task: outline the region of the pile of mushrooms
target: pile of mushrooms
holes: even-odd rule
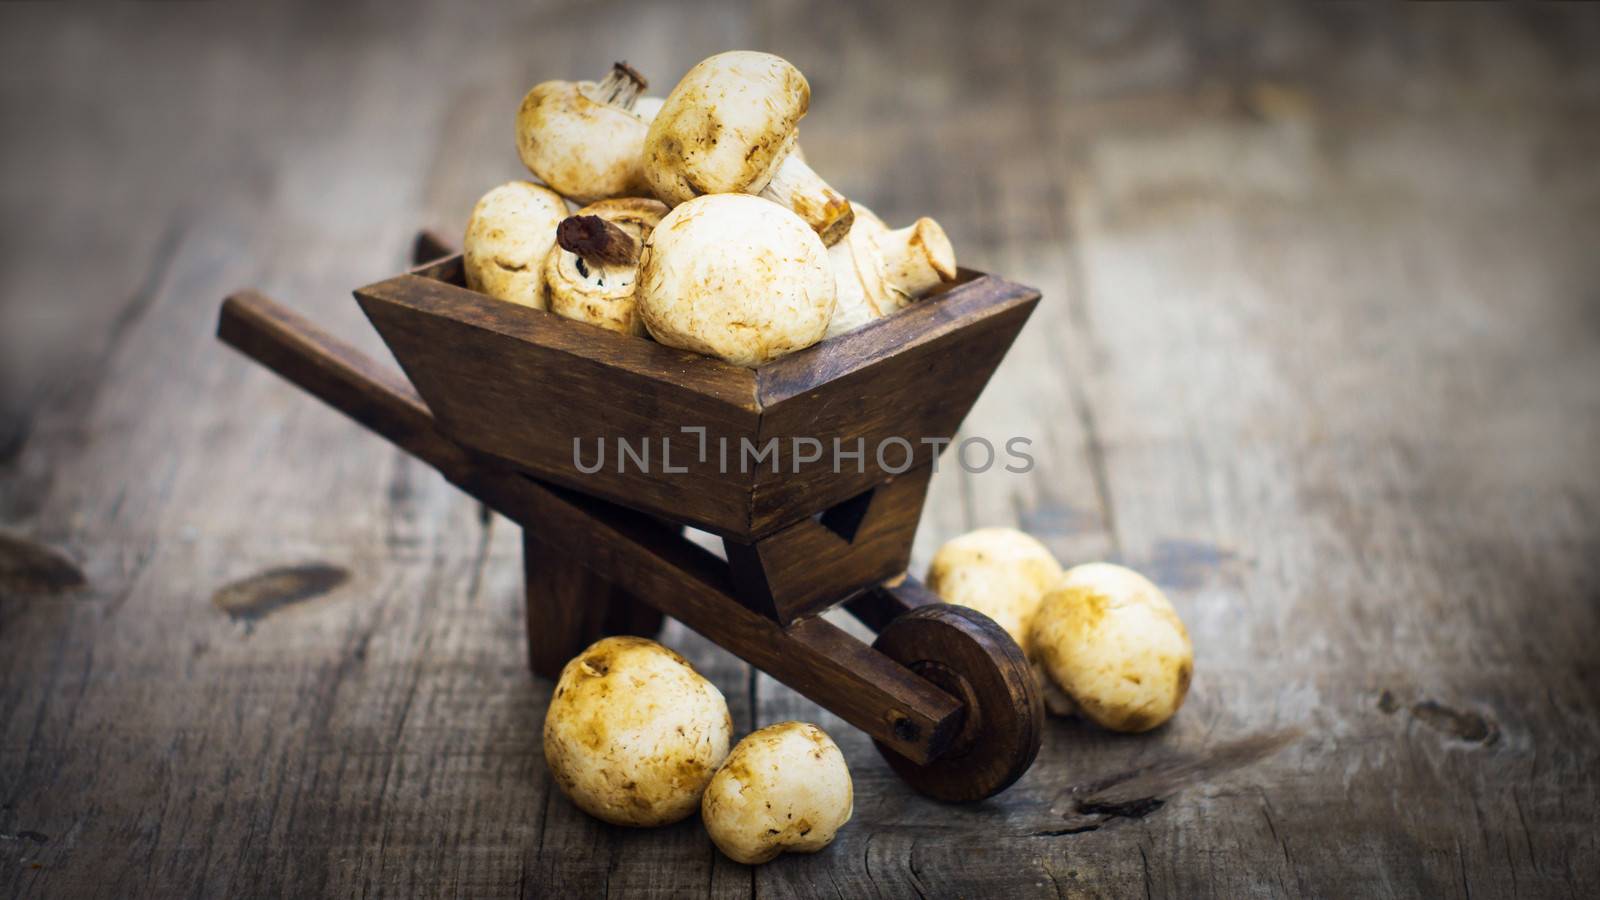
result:
[[[546,713],[543,731],[544,757],[555,784],[582,811],[613,825],[654,828],[680,821],[698,809],[712,842],[734,861],[761,864],[785,852],[810,853],[826,848],[853,813],[853,784],[839,747],[817,725],[790,721],[752,732],[730,750],[733,723],[724,696],[679,654],[653,641],[635,637],[609,637],[592,644],[563,668]]]
[[[1051,714],[1077,715],[1115,732],[1145,732],[1164,724],[1177,712],[1187,695],[1193,671],[1193,647],[1184,625],[1170,601],[1153,582],[1129,568],[1106,562],[1085,563],[1064,571],[1046,547],[1029,535],[1010,529],[981,529],[950,540],[938,548],[925,581],[944,601],[970,607],[989,616],[1012,636],[1032,663]]]
[[[467,286],[488,296],[739,365],[756,366],[886,317],[958,277],[953,247],[938,222],[925,217],[902,229],[891,229],[865,207],[846,198],[808,166],[798,144],[798,124],[810,107],[810,86],[798,69],[777,55],[732,50],[701,61],[663,98],[643,96],[647,79],[623,62],[596,82],[545,81],[528,91],[516,116],[518,156],[537,180],[501,184],[479,199],[467,228],[463,250]]]

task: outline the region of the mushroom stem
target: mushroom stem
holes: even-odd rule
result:
[[[635,102],[647,87],[647,80],[625,62],[614,62],[610,71],[589,93],[591,98],[599,102],[611,104],[626,110],[631,110]]]
[[[954,280],[957,274],[954,251],[948,238],[941,226],[932,218],[922,217],[910,226],[884,232],[878,236],[878,245],[883,258],[885,280],[889,288],[909,299],[918,297],[942,283]]]
[[[574,215],[565,219],[558,225],[556,240],[562,248],[592,263],[623,265],[634,265],[638,262],[639,244],[627,231],[598,215]]]
[[[791,209],[803,219],[821,238],[825,245],[832,246],[844,238],[849,232],[854,220],[854,213],[847,199],[832,188],[795,152],[789,152],[775,170],[772,177],[758,195]]]

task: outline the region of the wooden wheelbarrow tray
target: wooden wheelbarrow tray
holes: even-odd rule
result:
[[[407,374],[409,383],[296,314],[249,290],[222,302],[218,337],[433,467],[467,493],[523,527],[530,667],[553,679],[566,662],[603,634],[655,634],[665,613],[867,732],[899,774],[920,791],[947,801],[979,800],[1005,789],[1030,766],[1040,744],[1041,700],[1022,653],[1004,631],[980,613],[942,603],[904,572],[940,442],[951,438],[1040,297],[1035,290],[966,269],[952,288],[871,325],[751,370],[486,297],[464,287],[461,259],[425,234],[417,242],[418,269],[355,291],[356,298]],[[879,635],[870,647],[818,614],[840,603]],[[726,561],[683,536],[684,525],[722,537]],[[865,450],[836,468],[832,452],[836,438],[844,451]],[[605,464],[591,472],[603,440]]]

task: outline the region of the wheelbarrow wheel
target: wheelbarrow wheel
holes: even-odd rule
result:
[[[1022,650],[992,619],[967,607],[936,603],[899,615],[884,628],[872,646],[964,703],[964,717],[960,729],[942,754],[921,765],[877,742],[878,749],[898,775],[920,793],[945,802],[973,802],[998,794],[1019,779],[1033,763],[1041,744],[1044,715],[1042,696]]]

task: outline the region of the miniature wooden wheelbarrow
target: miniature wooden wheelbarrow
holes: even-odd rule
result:
[[[871,325],[751,370],[486,297],[464,287],[461,258],[425,233],[417,242],[418,269],[354,291],[359,303],[411,380],[409,384],[311,323],[254,292],[235,293],[221,304],[219,338],[440,471],[450,482],[523,527],[529,656],[533,672],[553,679],[569,659],[603,634],[654,634],[665,613],[870,734],[894,770],[917,790],[944,801],[974,801],[1002,792],[1030,767],[1041,742],[1042,700],[1021,649],[990,618],[940,601],[904,572],[934,464],[1040,298],[1037,291],[966,269],[952,288]],[[870,647],[818,614],[840,604],[878,634]],[[722,537],[726,561],[683,536],[687,525]]]

